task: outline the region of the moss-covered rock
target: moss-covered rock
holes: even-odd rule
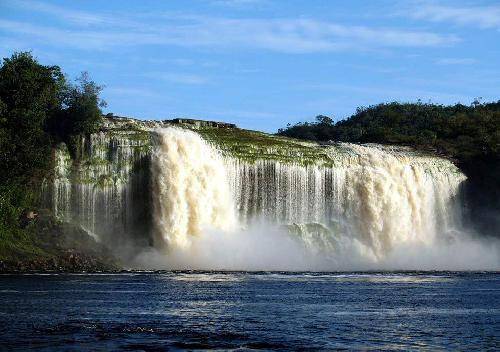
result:
[[[301,141],[289,138],[272,135],[260,132],[235,128],[201,128],[196,131],[210,142],[218,147],[225,155],[233,157],[249,162],[253,162],[263,159],[297,163],[305,165],[311,164],[324,165],[331,165],[332,161],[329,157],[326,149],[320,145],[315,143]]]

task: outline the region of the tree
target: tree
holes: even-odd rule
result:
[[[66,83],[59,66],[48,66],[40,65],[29,52],[13,54],[11,58],[5,58],[0,69],[0,163],[2,170],[0,177],[0,183],[14,179],[25,179],[37,172],[46,168],[50,158],[50,136],[45,132],[46,123],[59,109],[61,103],[60,88]]]
[[[0,215],[0,239],[17,232],[18,218],[24,209],[31,206],[36,200],[38,186],[34,185],[36,179],[42,178],[50,164],[50,158],[51,136],[46,133],[46,123],[58,111],[61,104],[60,88],[65,85],[65,80],[58,66],[45,66],[38,63],[28,51],[23,53],[15,53],[9,58],[5,58],[0,68]]]
[[[37,207],[41,181],[50,173],[51,157],[51,149],[55,142],[62,141],[71,142],[76,140],[77,136],[89,134],[98,129],[102,114],[100,108],[104,103],[99,96],[102,88],[92,81],[86,73],[79,77],[76,84],[72,84],[67,81],[58,66],[42,66],[29,52],[13,53],[10,58],[4,58],[0,68],[0,240],[7,235],[20,234],[18,218],[28,208]]]
[[[323,115],[319,115],[315,117],[318,124],[329,126],[333,125],[333,119],[327,116]]]
[[[106,106],[106,102],[99,97],[100,93],[104,87],[98,85],[92,80],[87,72],[83,72],[77,80],[78,84],[74,85],[70,85],[64,103],[66,107],[65,112],[68,116],[71,122],[71,134],[76,135],[81,134],[88,135],[96,131],[100,125],[102,117],[102,113],[101,108]]]
[[[62,104],[60,111],[51,122],[51,130],[63,141],[68,142],[73,138],[91,134],[97,131],[102,121],[102,112],[100,108],[107,105],[99,96],[103,88],[91,80],[87,72],[83,72],[76,80],[76,84],[69,83],[61,90]]]

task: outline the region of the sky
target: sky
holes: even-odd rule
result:
[[[30,50],[42,64],[59,65],[71,79],[88,70],[94,81],[105,86],[102,95],[109,105],[104,112],[144,119],[166,119],[186,117],[232,122],[244,128],[273,132],[289,123],[313,120],[316,115],[323,114],[338,120],[350,116],[358,107],[392,101],[418,101],[448,104],[459,103],[470,104],[476,97],[488,102],[500,99],[500,1],[444,1],[226,0],[193,0],[137,1],[115,0],[30,1],[0,0],[0,57],[9,57],[13,52]]]

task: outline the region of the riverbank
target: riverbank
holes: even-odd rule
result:
[[[119,262],[107,248],[92,237],[80,226],[59,221],[49,215],[41,215],[25,226],[23,235],[13,239],[0,241],[0,273],[61,272],[115,272],[121,270],[121,266]]]
[[[79,252],[75,250],[69,249],[57,256],[40,258],[0,261],[0,274],[11,273],[73,273],[112,272],[118,272],[121,268],[108,260],[84,253]]]

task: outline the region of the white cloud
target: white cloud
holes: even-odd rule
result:
[[[210,81],[207,78],[199,75],[193,74],[177,73],[173,73],[158,72],[152,73],[147,74],[148,77],[158,79],[169,82],[174,83],[190,85],[199,85],[206,84]]]
[[[113,25],[117,26],[119,25],[130,26],[134,23],[123,18],[117,18],[116,16],[80,11],[74,10],[64,7],[38,1],[24,0],[4,0],[3,5],[13,8],[18,8],[22,10],[46,14],[67,22],[82,26],[109,25]]]
[[[179,66],[193,66],[195,63],[195,61],[191,59],[177,58],[179,59],[175,59],[171,60],[172,63]]]
[[[103,92],[103,94],[109,97],[130,99],[130,97],[153,98],[159,98],[164,97],[160,93],[147,88],[128,87],[118,86],[105,87],[107,88]]]
[[[387,101],[415,101],[418,99],[425,101],[438,101],[454,103],[457,102],[467,103],[471,98],[460,93],[413,88],[416,85],[406,84],[407,85],[396,84],[380,86],[374,85],[358,85],[327,83],[322,83],[320,84],[296,85],[294,89],[305,90],[312,90],[338,92],[338,94],[346,94],[359,93],[367,97],[371,97],[374,101],[378,100]],[[327,102],[334,102],[328,98]],[[323,104],[325,101],[319,100]],[[315,102],[311,102],[313,105]]]
[[[442,58],[437,60],[436,59],[436,63],[442,65],[468,65],[476,63],[478,61],[472,58]]]
[[[344,25],[331,22],[299,18],[281,18],[267,19],[243,18],[233,19],[216,17],[163,14],[135,14],[134,18],[122,18],[118,15],[111,18],[104,16],[72,11],[57,6],[28,2],[34,6],[23,6],[24,10],[46,13],[66,20],[66,27],[44,26],[23,22],[0,20],[0,29],[35,40],[43,40],[52,45],[77,47],[83,49],[113,49],[119,46],[136,46],[145,45],[199,47],[226,49],[260,49],[286,53],[301,53],[328,52],[342,50],[365,50],[402,47],[430,47],[451,45],[461,40],[456,36],[423,31]],[[93,24],[90,28],[88,22]]]
[[[437,22],[448,22],[460,25],[467,25],[476,26],[482,28],[500,28],[500,6],[471,6],[467,7],[453,6],[448,6],[433,4],[420,4],[410,11],[409,12],[412,17]]]
[[[244,7],[256,5],[261,4],[265,1],[263,0],[213,0],[211,4],[215,5],[233,7],[239,8],[237,7]]]

